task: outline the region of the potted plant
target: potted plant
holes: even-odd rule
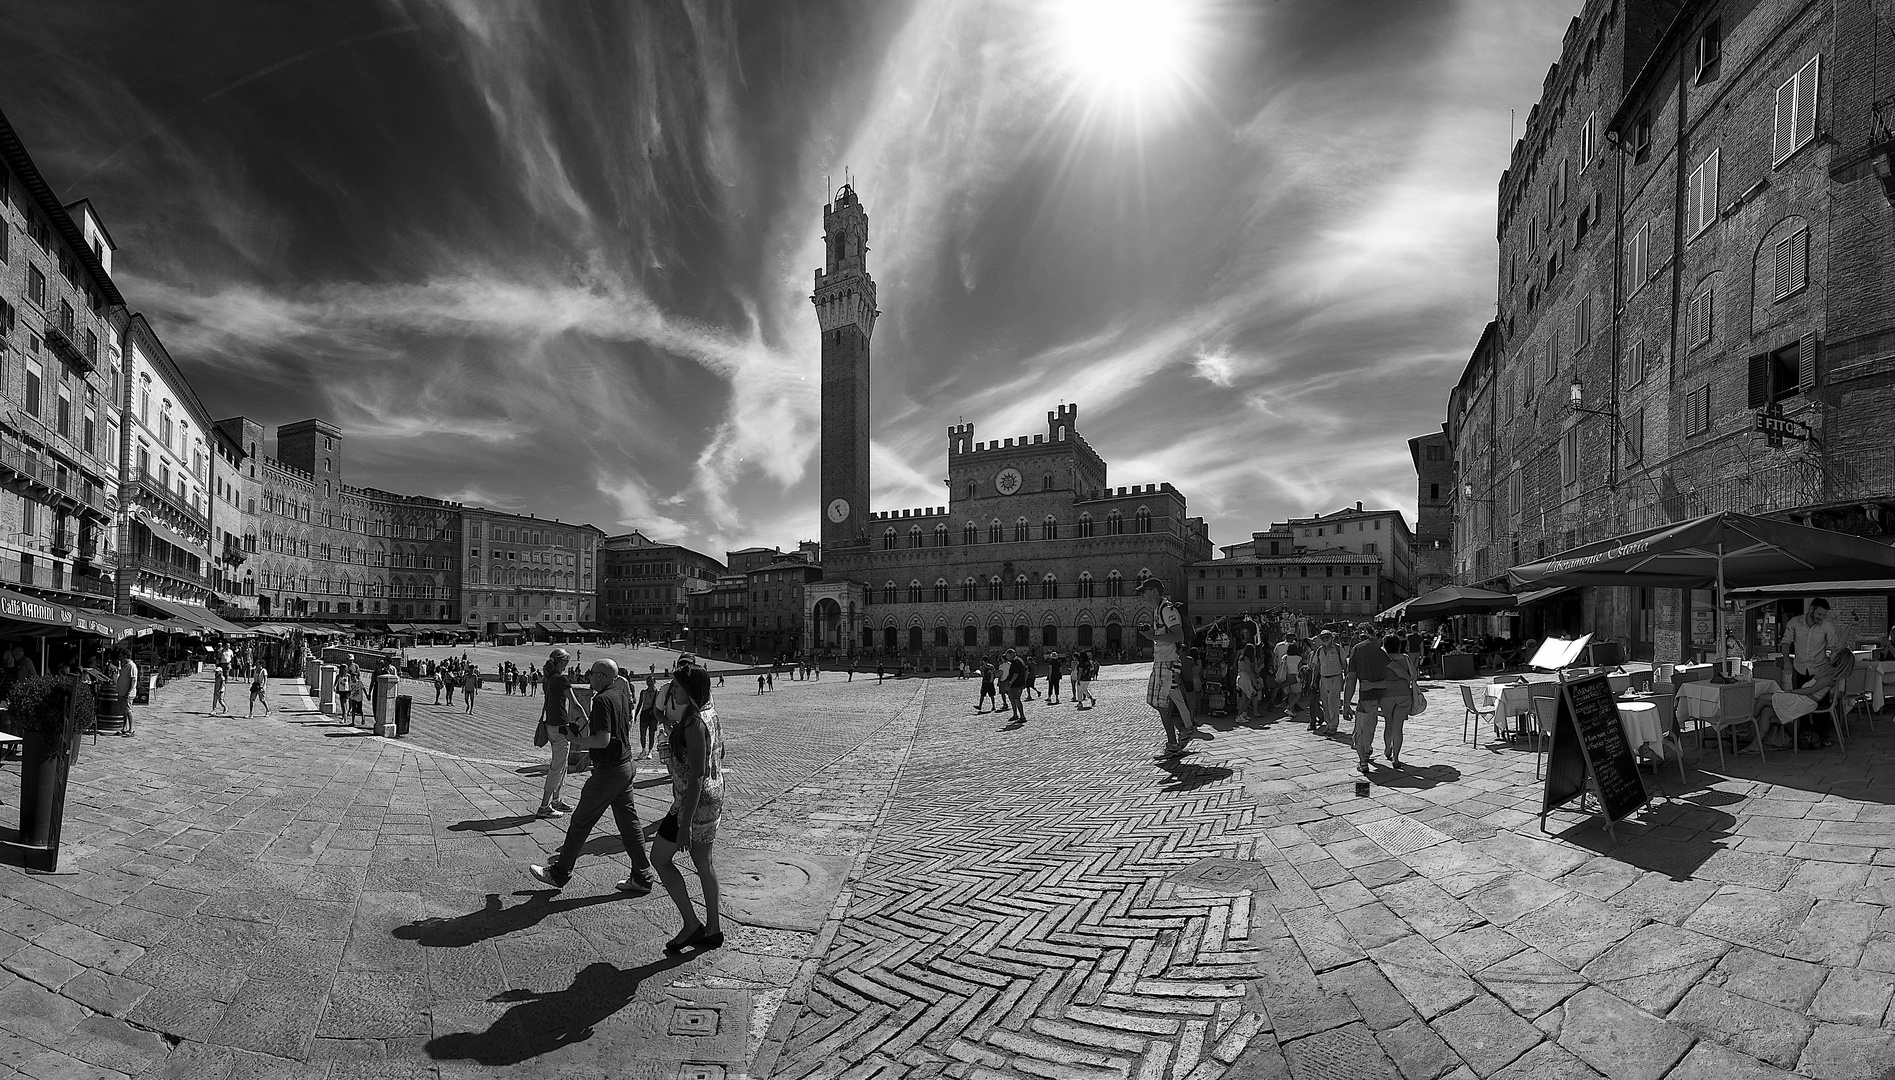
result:
[[[21,809],[21,841],[30,847],[56,847],[67,771],[76,763],[79,730],[95,721],[93,693],[83,681],[71,677],[41,676],[16,682],[8,693],[8,727],[22,737]]]

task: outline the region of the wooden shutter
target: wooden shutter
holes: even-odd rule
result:
[[[1789,239],[1789,251],[1791,291],[1800,290],[1807,285],[1808,232],[1805,228]]]
[[[1820,56],[1815,56],[1798,73],[1795,79],[1796,88],[1795,95],[1796,104],[1792,148],[1800,146],[1814,137]]]
[[[1703,208],[1703,180],[1705,165],[1701,163],[1697,168],[1693,169],[1688,177],[1687,192],[1686,231],[1687,235],[1694,235],[1702,228]]]
[[[1774,159],[1781,162],[1796,146],[1794,139],[1796,95],[1798,79],[1794,77],[1779,86],[1776,91],[1774,121]]]
[[[1817,355],[1816,342],[1813,335],[1807,335],[1798,342],[1798,380],[1799,390],[1804,393],[1812,393],[1817,387]]]
[[[1771,398],[1770,377],[1771,357],[1767,354],[1757,354],[1748,359],[1748,407],[1752,409],[1762,408],[1769,404]]]

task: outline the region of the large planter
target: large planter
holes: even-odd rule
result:
[[[9,694],[7,721],[22,737],[20,826],[17,834],[0,840],[0,860],[40,871],[56,871],[67,776],[77,760],[78,730],[96,720],[91,690],[71,679],[44,676],[15,683]]]
[[[32,847],[54,847],[57,843],[62,815],[66,775],[72,764],[65,752],[73,741],[70,737],[48,732],[30,731],[22,735],[20,843]]]

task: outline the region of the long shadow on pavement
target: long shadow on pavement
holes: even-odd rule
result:
[[[505,907],[498,893],[486,893],[483,909],[459,916],[424,919],[396,928],[392,933],[398,939],[415,941],[426,948],[461,948],[535,926],[551,914],[632,898],[616,892],[590,896],[553,899],[556,894],[547,889],[530,893],[527,902]]]
[[[465,820],[447,826],[448,831],[462,831],[491,832],[515,830],[538,819],[537,814],[527,813],[499,818]]]
[[[497,1002],[518,1002],[483,1032],[455,1033],[434,1038],[424,1046],[430,1058],[437,1060],[466,1059],[490,1066],[510,1066],[590,1038],[596,1025],[629,1005],[644,981],[653,975],[688,962],[689,956],[669,957],[626,970],[602,961],[584,967],[567,990],[545,993],[522,989],[508,990],[489,1000]]]
[[[1160,790],[1170,792],[1184,792],[1193,791],[1210,784],[1229,779],[1235,775],[1232,769],[1221,766],[1200,765],[1175,755],[1165,754],[1158,759],[1159,768],[1168,775],[1168,779],[1160,784]]]

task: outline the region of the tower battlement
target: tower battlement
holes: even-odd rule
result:
[[[948,507],[924,507],[920,508],[874,512],[869,520],[877,522],[890,522],[900,520],[908,520],[918,523],[923,520],[937,518],[945,519],[948,515]]]

